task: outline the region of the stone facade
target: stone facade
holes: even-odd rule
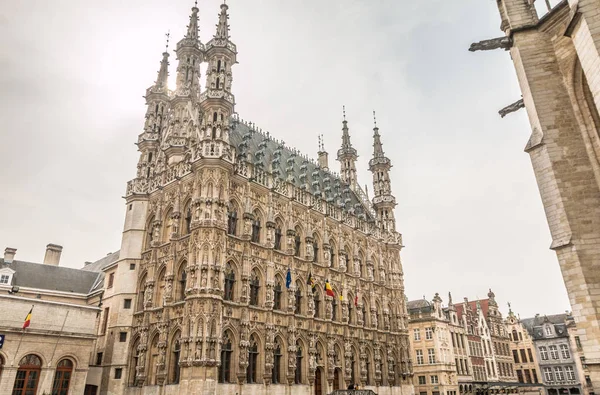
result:
[[[147,110],[143,133],[137,138],[140,155],[136,178],[127,184],[125,229],[118,258],[103,267],[106,278],[113,278],[112,288],[106,290],[101,334],[96,351],[103,353],[101,394],[172,394],[179,393],[326,394],[354,383],[382,394],[414,394],[401,259],[402,239],[396,228],[389,172],[392,162],[384,155],[378,126],[374,127],[374,151],[368,167],[373,174],[374,197],[370,202],[356,180],[356,151],[351,144],[347,119],[343,119],[342,146],[337,155],[342,167],[340,176],[330,171],[324,147],[320,146],[318,163],[235,116],[231,84],[238,49],[229,37],[228,5],[222,4],[215,36],[204,46],[198,36],[198,8],[193,7],[186,35],[177,45],[177,85],[173,91],[167,87],[169,53],[164,52],[157,80],[146,92]],[[200,63],[208,63],[206,83],[202,91],[200,81]],[[125,299],[133,303],[133,309],[124,312]],[[124,369],[118,378],[116,369]]]
[[[567,0],[557,3],[547,14],[539,17],[531,0],[497,0],[501,18],[501,29],[508,37],[500,47],[509,48],[521,88],[523,99],[533,132],[524,150],[530,155],[552,237],[551,248],[556,252],[569,296],[591,380],[596,387],[600,386],[600,273],[597,263],[600,258],[600,119],[598,112],[600,101],[600,5],[597,0]]]
[[[519,383],[536,384],[541,383],[540,373],[534,341],[529,332],[518,317],[514,313],[511,309],[505,321],[506,328],[510,339],[510,347],[515,366],[515,370]]]

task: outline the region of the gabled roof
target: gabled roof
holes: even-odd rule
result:
[[[77,269],[15,260],[9,264],[5,263],[3,259],[0,259],[0,268],[9,268],[15,271],[12,286],[31,288],[43,290],[88,294],[92,291],[100,275],[99,273],[85,271]]]
[[[271,137],[253,129],[244,123],[234,119],[232,131],[230,133],[230,143],[235,146],[238,155],[250,156],[253,164],[261,164],[263,171],[270,173],[276,173],[276,177],[285,180],[292,174],[292,183],[298,187],[307,186],[305,190],[314,195],[319,192],[323,198],[334,203],[339,207],[343,207],[347,210],[354,209],[354,213],[359,216],[364,215],[366,220],[375,220],[369,209],[371,205],[367,202],[368,208],[366,209],[362,199],[342,181],[338,175],[320,168],[315,161],[304,156],[299,152],[293,151],[282,142],[275,140]],[[288,167],[291,171],[288,174]]]
[[[468,304],[473,312],[476,313],[477,311],[477,302],[479,302],[484,317],[487,317],[489,309],[489,300],[487,299],[483,299],[481,300],[469,301]],[[454,304],[455,310],[456,308],[458,318],[461,319],[464,312],[463,309],[463,303],[458,303]]]
[[[115,251],[117,252],[110,253],[106,256],[94,262],[85,265],[81,270],[95,272],[102,272],[103,269],[118,260],[120,255],[120,250]]]

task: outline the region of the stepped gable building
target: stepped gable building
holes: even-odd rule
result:
[[[51,394],[98,394],[98,376],[90,359],[96,339],[97,323],[103,289],[103,274],[59,266],[62,247],[55,244],[48,244],[43,264],[16,260],[16,248],[6,248],[4,256],[0,261],[0,334],[4,335],[4,341],[0,351],[0,395]],[[31,311],[29,324],[24,330],[24,322]]]
[[[526,107],[532,131],[524,150],[530,155],[552,237],[550,248],[556,252],[570,300],[591,381],[597,389],[600,385],[600,271],[597,266],[600,253],[600,118],[598,110],[600,106],[600,17],[600,3],[596,0],[545,0],[537,10],[549,9],[544,15],[537,13],[534,0],[497,0],[503,37],[472,44],[471,50],[503,48],[509,50],[522,93],[522,99],[502,110],[502,116],[521,107]]]
[[[146,92],[147,111],[144,128],[137,141],[140,154],[136,177],[127,184],[125,224],[119,258],[103,271],[114,271],[114,306],[135,295],[132,315],[108,315],[107,334],[113,326],[131,334],[119,343],[114,332],[103,344],[114,357],[107,367],[105,393],[145,394],[180,393],[326,394],[354,383],[382,394],[413,394],[410,351],[401,259],[402,239],[396,227],[389,171],[392,163],[384,154],[378,127],[374,127],[374,152],[368,166],[373,175],[374,198],[370,202],[356,179],[357,150],[351,144],[348,123],[344,115],[341,146],[337,156],[341,164],[340,176],[329,170],[328,155],[321,144],[316,162],[236,116],[232,82],[238,51],[229,34],[228,5],[222,4],[215,35],[205,45],[199,40],[198,7],[193,8],[185,37],[177,43],[176,85],[172,91],[167,85],[169,54],[164,52],[156,82]],[[208,63],[205,86],[201,87],[200,64]],[[126,369],[121,376],[115,370]]]
[[[505,321],[506,328],[509,336],[511,352],[513,357],[518,383],[537,384],[541,383],[539,376],[540,372],[536,353],[534,341],[527,328],[520,319],[513,312],[509,305],[509,313]]]

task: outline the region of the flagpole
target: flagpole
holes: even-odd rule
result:
[[[22,329],[20,339],[14,356],[13,359],[11,366],[14,366],[14,363],[17,357],[21,345],[25,330],[25,327],[22,327]],[[26,317],[26,321],[27,319],[27,317],[29,317],[33,310],[34,306],[33,304],[30,310],[30,311]]]
[[[66,321],[70,311],[68,309],[62,324],[61,329],[58,336],[56,344],[55,344],[52,356],[49,360],[49,365],[52,363],[55,353],[57,347],[59,342],[62,335],[63,330],[66,323]]]

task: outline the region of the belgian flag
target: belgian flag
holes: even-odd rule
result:
[[[33,305],[29,312],[27,315],[23,324],[22,330],[23,329],[25,329],[30,326],[31,318],[32,317]]]
[[[328,280],[326,280],[325,285],[325,289],[326,295],[331,296],[329,297],[334,297],[335,295],[331,286]]]

